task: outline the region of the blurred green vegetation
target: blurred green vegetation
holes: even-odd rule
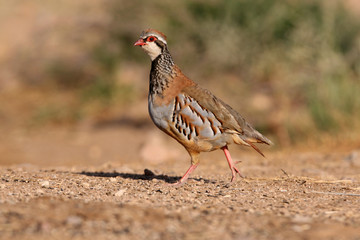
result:
[[[150,27],[163,31],[168,37],[169,47],[177,63],[187,75],[223,98],[248,118],[261,130],[274,135],[281,142],[296,142],[323,133],[335,134],[359,127],[360,105],[360,18],[346,7],[342,1],[312,0],[221,0],[177,1],[162,0],[154,2],[136,0],[130,1],[116,0],[108,1],[103,7],[106,17],[90,28],[89,32],[99,37],[90,44],[82,44],[80,48],[83,55],[60,54],[50,57],[51,61],[37,63],[43,76],[36,77],[38,73],[21,72],[23,79],[36,79],[36,85],[49,84],[48,79],[54,88],[64,91],[74,91],[80,103],[76,105],[81,110],[86,105],[96,103],[107,108],[145,97],[144,93],[139,91],[136,83],[132,84],[122,73],[132,66],[140,66],[148,71],[150,65],[148,57],[139,49],[132,46],[143,29]],[[58,111],[46,108],[35,115],[41,119],[56,116]],[[82,114],[69,114],[76,119],[81,119]],[[86,36],[86,29],[79,32]],[[142,85],[148,85],[144,78]]]

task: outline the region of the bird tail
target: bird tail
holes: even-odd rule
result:
[[[255,150],[261,155],[264,157],[265,157],[265,156],[256,145],[255,146],[252,142],[245,140],[246,144],[247,143]]]
[[[253,131],[250,137],[248,136],[237,134],[233,134],[233,139],[236,144],[243,145],[251,147],[264,157],[266,156],[261,152],[261,150],[253,143],[264,143],[268,145],[272,145],[272,142],[261,134],[255,130]]]

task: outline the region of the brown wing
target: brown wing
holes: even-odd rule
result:
[[[220,122],[222,122],[222,126],[225,131],[239,134],[244,141],[248,143],[252,143],[256,142],[261,143],[271,144],[271,141],[265,137],[252,127],[241,115],[220,99],[215,96],[209,91],[200,87],[199,85],[192,85],[194,86],[189,86],[183,89],[183,92],[187,94],[198,101],[199,104],[213,113]]]

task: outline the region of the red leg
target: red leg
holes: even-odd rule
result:
[[[192,164],[181,179],[177,182],[170,185],[178,186],[181,186],[182,185],[186,182],[190,175],[196,168],[198,166],[198,162],[197,164]]]
[[[225,147],[222,147],[222,151],[223,150],[227,160],[229,167],[232,172],[232,177],[231,182],[233,182],[236,178],[236,173],[239,174],[240,177],[243,177],[240,172],[236,167],[232,159],[229,151],[227,146],[223,146]]]

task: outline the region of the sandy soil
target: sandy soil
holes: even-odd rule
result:
[[[220,151],[202,155],[202,162],[186,185],[179,187],[168,186],[184,173],[190,163],[187,154],[182,148],[152,127],[146,125],[133,129],[121,126],[91,130],[87,129],[67,130],[38,130],[31,132],[8,131],[0,137],[0,239],[7,239],[360,239],[360,150],[350,149],[339,152],[313,152],[272,150],[265,147],[266,159],[244,148],[231,146],[230,150],[235,159],[242,162],[238,164],[245,178],[228,185],[231,175],[224,157]]]

